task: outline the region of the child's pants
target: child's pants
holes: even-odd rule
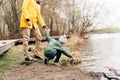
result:
[[[56,56],[54,63],[55,62],[59,62],[59,60],[61,56],[62,52],[58,50],[57,51],[57,52],[55,56],[51,57],[47,57],[48,59],[48,61],[52,59]]]

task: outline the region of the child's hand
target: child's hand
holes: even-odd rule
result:
[[[75,60],[75,57],[73,55],[72,59]]]
[[[51,29],[47,28],[44,30],[50,32],[50,30]]]

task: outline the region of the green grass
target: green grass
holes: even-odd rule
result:
[[[0,79],[0,80],[4,80],[1,76]]]
[[[0,80],[4,80],[2,78],[2,74],[10,67],[11,63],[20,58],[16,55],[21,54],[24,52],[15,50],[10,49],[9,51],[4,54],[5,55],[0,56]]]

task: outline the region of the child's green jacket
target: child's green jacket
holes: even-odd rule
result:
[[[62,44],[58,41],[54,39],[51,38],[49,34],[49,31],[46,31],[46,40],[48,41],[48,45],[46,47],[44,51],[44,55],[47,57],[54,57],[57,53],[57,51],[61,51],[61,53],[62,53],[67,56],[67,57],[72,58],[72,54],[71,54],[66,50],[64,49]]]

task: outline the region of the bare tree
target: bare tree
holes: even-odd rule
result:
[[[0,0],[0,39],[6,39],[8,36],[9,35],[8,26],[4,20],[5,20],[4,16],[4,12],[2,7],[3,3],[4,0]]]
[[[67,5],[63,7],[66,7],[66,16],[68,23],[67,21],[68,27],[68,31],[73,33],[74,32],[78,32],[80,37],[83,36],[85,36],[85,34],[90,32],[94,30],[98,25],[99,24],[103,23],[101,22],[103,18],[106,14],[106,11],[101,9],[103,9],[103,8],[100,4],[89,2],[91,1],[85,0],[69,0],[67,3]],[[66,6],[69,5],[71,6]]]
[[[21,8],[18,8],[18,3],[16,3],[20,0],[8,0],[10,1],[6,0],[3,0],[2,5],[1,4],[4,14],[4,22],[8,25],[9,35],[10,38],[17,38],[17,35],[15,34],[19,34],[19,18],[20,10],[19,9]],[[19,7],[21,7],[20,5]],[[22,3],[22,2],[21,1],[21,3]],[[19,2],[19,4],[20,4],[20,3]]]
[[[51,34],[54,35],[58,35],[53,33],[55,32],[52,31],[56,31],[59,32],[59,28],[60,30],[59,26],[62,24],[60,24],[61,20],[59,12],[59,8],[61,4],[61,1],[63,0],[59,1],[61,0],[45,0],[42,7],[42,10],[41,10],[45,20],[48,25],[49,26],[51,30]],[[45,14],[43,14],[43,13],[44,13]]]
[[[101,9],[103,9],[103,8],[100,4],[94,3],[91,2],[91,3],[86,0],[82,1],[84,0],[80,0],[82,4],[78,7],[80,7],[80,13],[81,13],[78,25],[79,25],[78,28],[79,26],[78,30],[79,30],[80,37],[84,37],[86,33],[88,33],[92,31],[100,24],[102,24],[102,20],[106,14],[106,11]]]
[[[3,0],[0,0],[0,7],[1,5]]]

